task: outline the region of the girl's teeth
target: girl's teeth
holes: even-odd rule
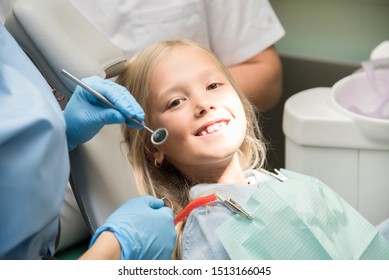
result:
[[[212,125],[209,126],[199,133],[202,136],[206,136],[204,135],[210,134],[216,131],[219,131],[222,127],[226,125],[226,123],[224,122],[219,122],[221,123],[216,123]]]
[[[213,133],[215,130],[213,125],[210,126],[206,128],[206,129],[208,133]]]
[[[213,125],[215,131],[217,131],[221,129],[221,127],[225,124],[223,123],[217,123]]]

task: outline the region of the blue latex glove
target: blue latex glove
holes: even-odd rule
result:
[[[133,260],[170,259],[175,245],[176,233],[174,223],[172,210],[168,207],[164,207],[164,201],[147,195],[131,199],[127,201],[113,213],[109,216],[105,224],[98,228],[89,245],[92,246],[99,235],[104,231],[108,230],[114,233],[120,244],[121,248],[121,259],[126,260],[132,259]]]
[[[117,110],[107,107],[92,94],[81,87],[77,86],[64,111],[64,115],[67,127],[66,131],[69,151],[73,150],[78,145],[87,141],[94,137],[105,124],[116,124],[125,122],[130,126],[139,129],[143,128],[128,120],[125,116],[134,118],[141,122],[144,122],[144,112],[133,96],[123,87],[109,80],[105,80],[96,76],[86,78],[82,80],[84,82],[107,98],[110,102],[114,104]]]

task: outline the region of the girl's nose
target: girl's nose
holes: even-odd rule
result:
[[[197,103],[195,109],[195,114],[197,118],[206,114],[210,111],[215,109],[216,108],[214,104],[210,99],[203,95],[199,97],[198,96]]]

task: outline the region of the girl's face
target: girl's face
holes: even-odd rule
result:
[[[246,119],[242,103],[236,91],[212,59],[203,51],[194,47],[182,46],[176,47],[165,58],[158,63],[153,73],[151,84],[150,109],[151,115],[149,120],[153,128],[164,127],[169,131],[169,137],[164,144],[156,148],[155,156],[159,162],[166,158],[179,170],[189,178],[201,178],[214,176],[219,171],[238,162],[237,152],[244,139],[246,131]]]

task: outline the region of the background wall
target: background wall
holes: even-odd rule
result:
[[[384,40],[389,40],[389,0],[274,0],[270,0],[273,7],[286,31],[286,36],[276,45],[281,53],[328,60],[340,61],[359,64],[362,61],[368,59],[371,50]]]
[[[276,107],[262,115],[262,125],[264,132],[270,143],[271,147],[268,153],[268,164],[270,168],[277,168],[284,167],[284,135],[282,131],[282,119],[284,102],[292,95],[306,89],[316,87],[330,87],[337,81],[346,76],[351,74],[360,67],[361,61],[368,60],[371,52],[378,44],[385,40],[389,40],[389,0],[269,0],[285,29],[286,35],[276,45],[281,57],[283,68],[283,96],[281,101]]]

